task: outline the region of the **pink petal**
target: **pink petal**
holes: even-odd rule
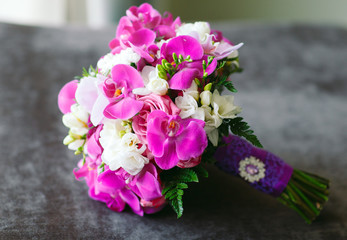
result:
[[[175,141],[171,140],[172,139],[167,139],[164,143],[160,143],[164,145],[164,155],[161,157],[156,157],[155,155],[155,161],[160,168],[165,170],[170,169],[176,166],[179,160],[178,155],[177,156],[178,150],[176,153],[176,146]],[[196,139],[194,139],[195,141],[196,143]]]
[[[129,41],[130,46],[133,50],[133,51],[137,53],[148,62],[153,62],[154,60],[154,58],[147,52],[149,51],[146,51],[144,47],[139,47],[134,45],[130,42]]]
[[[133,25],[129,18],[125,16],[124,16],[119,20],[116,32],[116,38],[118,39],[122,39],[122,35],[129,34],[134,31]]]
[[[120,46],[120,43],[118,39],[116,38],[112,39],[109,43],[109,47],[111,50]]]
[[[139,199],[138,198],[133,192],[125,188],[121,190],[120,193],[121,198],[130,206],[135,213],[141,216],[143,216],[143,211],[140,205]]]
[[[125,186],[125,182],[119,176],[115,174],[115,172],[109,169],[100,174],[99,175],[97,179],[99,183],[108,188],[116,189],[120,189],[124,187]]]
[[[129,38],[129,42],[136,46],[141,46],[145,45],[148,46],[153,43],[156,37],[156,33],[151,30],[144,28],[133,33]]]
[[[186,89],[190,87],[194,79],[199,76],[200,71],[198,69],[194,68],[186,68],[176,73],[169,81],[169,85],[171,89],[180,90]]]
[[[184,129],[181,133],[176,139],[176,145],[177,155],[180,160],[188,160],[191,158],[199,157],[204,151],[207,146],[208,142],[205,130],[204,129],[204,121],[199,120],[195,119],[187,119],[181,121]],[[199,139],[199,141],[196,140]]]
[[[154,30],[155,30],[156,33],[157,31],[158,37],[164,37],[164,39],[167,39],[172,38],[176,36],[175,28],[174,28],[170,26],[162,25],[157,26]]]
[[[78,84],[78,82],[77,80],[73,80],[64,85],[60,91],[58,95],[58,106],[60,110],[63,114],[69,113],[71,111],[70,109],[72,104],[76,103],[74,99],[75,99],[75,95]]]
[[[86,164],[84,164],[81,168],[77,169],[78,168],[73,169],[73,173],[77,181],[78,179],[80,182],[81,178],[86,177],[88,176],[89,172],[88,165]]]
[[[165,52],[165,57],[170,63],[172,60],[172,54],[176,52],[177,56],[181,54],[184,58],[188,57],[189,55],[192,60],[198,60],[202,58],[203,54],[203,49],[199,42],[199,41],[192,37],[191,36],[183,35],[184,36],[179,36],[174,38],[169,41],[165,49],[166,53]]]
[[[218,46],[213,54],[214,55],[216,60],[219,60],[224,58],[231,54],[234,51],[242,47],[243,45],[243,43],[241,43],[237,45],[234,46],[229,44],[225,42],[224,42],[219,45]]]
[[[157,179],[150,173],[148,172],[146,172],[137,180],[136,185],[137,186],[142,198],[148,201],[158,198],[162,196],[161,192],[161,188],[159,183]]]
[[[164,149],[163,144],[166,138],[165,133],[163,133],[162,129],[162,125],[163,121],[168,115],[164,112],[159,110],[155,110],[150,113],[147,118],[147,135],[148,147],[153,154],[155,156],[162,157],[164,153]]]
[[[98,141],[95,137],[95,133],[88,139],[87,144],[87,151],[89,155],[96,157],[101,154],[103,150]]]
[[[114,197],[110,196],[109,197],[106,202],[107,207],[114,211],[119,212],[123,211],[125,207],[125,203],[122,198],[118,195]]]
[[[111,72],[112,78],[114,81],[118,86],[122,86],[125,80],[127,87],[130,91],[135,88],[145,87],[141,76],[139,72],[134,68],[128,65],[122,64],[118,64],[113,67]]]
[[[121,100],[121,101],[109,104],[105,109],[103,113],[105,117],[112,119],[120,119],[124,120],[129,119],[138,113],[142,108],[144,103],[140,101],[138,101],[130,97],[127,97]]]

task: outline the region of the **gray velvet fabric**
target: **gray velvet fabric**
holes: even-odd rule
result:
[[[0,24],[0,200],[0,239],[97,239],[275,239],[347,239],[347,153],[347,30],[327,26],[231,24],[212,24],[215,29],[223,30],[226,36],[236,43],[244,41],[245,45],[240,51],[240,62],[246,71],[232,78],[239,92],[235,96],[235,102],[243,108],[242,116],[248,121],[265,147],[297,168],[317,173],[331,179],[331,197],[319,217],[312,225],[308,225],[293,211],[272,198],[254,190],[241,180],[221,172],[214,167],[209,167],[210,177],[190,186],[184,196],[185,215],[178,221],[169,206],[158,214],[139,217],[128,210],[122,213],[111,212],[104,204],[90,199],[84,182],[77,182],[71,172],[79,159],[61,143],[68,130],[63,126],[56,102],[59,89],[76,75],[80,75],[81,69],[97,62],[98,58],[107,52],[108,41],[113,37],[115,28],[98,31],[80,28],[49,29]]]

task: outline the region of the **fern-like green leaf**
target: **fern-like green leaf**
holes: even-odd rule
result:
[[[231,132],[235,134],[236,135],[243,137],[253,144],[254,146],[262,148],[263,147],[255,134],[254,136],[254,131],[250,129],[250,126],[245,122],[244,122],[242,117],[237,117],[233,119],[230,119],[228,123]]]
[[[187,182],[199,182],[198,176],[207,177],[209,173],[200,165],[197,166],[192,168],[185,168],[183,169],[176,167],[166,171],[163,171],[160,175],[162,181],[165,187],[162,191],[162,193],[168,201],[177,215],[177,219],[181,217],[183,213],[183,201],[184,189],[188,188]]]

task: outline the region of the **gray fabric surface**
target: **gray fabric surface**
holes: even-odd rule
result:
[[[293,211],[272,198],[254,190],[241,180],[223,173],[214,167],[209,167],[210,177],[192,185],[184,195],[185,213],[178,221],[169,207],[157,214],[140,217],[128,210],[122,213],[112,212],[103,204],[90,199],[84,182],[75,181],[72,171],[79,159],[61,143],[68,130],[62,125],[56,102],[59,89],[76,75],[80,75],[81,69],[97,62],[98,58],[106,52],[108,41],[113,37],[115,28],[96,31],[80,28],[47,29],[0,24],[0,170],[0,239],[72,239],[76,238],[157,239],[347,239],[347,159],[346,155],[347,129],[347,30],[331,27],[292,25],[231,25],[226,23],[212,26],[224,31],[225,35],[235,43],[244,42],[245,46],[240,50],[240,61],[245,70],[242,74],[234,76],[235,85],[239,91],[235,96],[235,102],[243,108],[242,116],[248,121],[266,148],[284,159],[294,167],[316,173],[331,179],[331,197],[319,217],[312,225],[308,225]]]

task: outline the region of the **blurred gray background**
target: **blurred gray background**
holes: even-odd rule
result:
[[[210,21],[235,21],[266,22],[270,23],[277,22],[306,23],[313,23],[327,25],[335,25],[347,27],[347,0],[333,0],[329,1],[321,0],[251,0],[244,0],[242,1],[232,0],[151,0],[149,2],[162,13],[166,11],[172,12],[174,16],[181,16],[181,19],[186,22],[199,20]],[[121,16],[125,15],[125,10],[132,5],[139,5],[145,1],[125,0],[20,0],[0,0],[0,21],[30,25],[49,26],[76,25],[87,25],[94,28],[100,28],[115,24]]]

